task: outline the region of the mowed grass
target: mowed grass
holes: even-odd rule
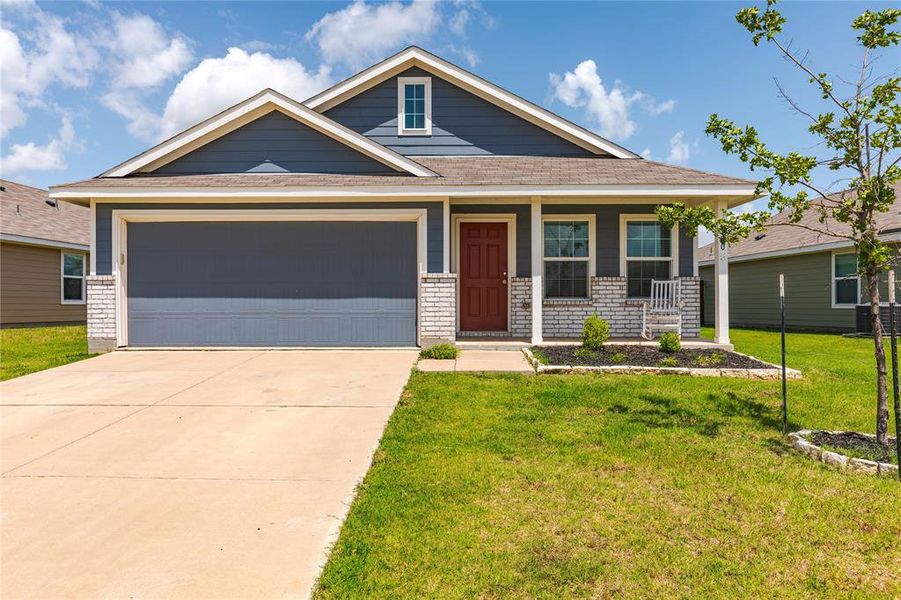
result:
[[[789,451],[780,433],[780,382],[667,376],[533,376],[414,373],[388,428],[320,580],[316,597],[472,598],[663,597],[900,597],[901,589],[901,485],[897,480],[837,472]],[[805,379],[789,382],[790,426],[873,431],[875,415],[871,341],[830,335],[789,334],[789,365],[804,370]],[[734,331],[737,349],[771,361],[779,360],[778,333]]]
[[[87,350],[86,327],[82,326],[59,326],[4,329],[0,330],[0,381],[5,380],[84,359],[92,356]]]

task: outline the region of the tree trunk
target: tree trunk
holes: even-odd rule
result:
[[[884,349],[878,283],[878,272],[875,266],[868,266],[866,270],[866,280],[869,297],[877,375],[877,405],[876,434],[877,442],[888,451],[888,439],[887,435],[889,414],[887,396],[887,377],[886,358]]]

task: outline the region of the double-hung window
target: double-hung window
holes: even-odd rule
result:
[[[592,259],[593,224],[591,218],[579,217],[556,217],[543,219],[543,250],[545,297],[550,299],[581,298],[589,298],[589,281]]]
[[[663,280],[672,279],[674,272],[674,258],[676,254],[676,239],[673,229],[665,227],[653,217],[624,215],[621,219],[621,241],[622,263],[621,269],[626,279],[628,297],[637,298],[646,298],[650,296],[652,280]]]
[[[432,130],[431,115],[431,77],[399,77],[398,82],[398,135],[431,135]]]
[[[836,253],[832,255],[833,267],[832,289],[833,307],[852,307],[858,304],[860,296],[859,278],[857,268],[856,253]]]
[[[85,302],[85,255],[80,253],[73,253],[63,252],[61,256],[61,302],[64,304],[80,304]]]

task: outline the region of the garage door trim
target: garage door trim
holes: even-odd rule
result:
[[[116,328],[117,346],[124,347],[128,345],[127,300],[127,224],[131,222],[205,222],[228,221],[245,222],[249,221],[268,222],[305,221],[415,222],[417,231],[417,272],[420,276],[426,272],[425,262],[427,254],[427,209],[402,208],[398,209],[165,209],[118,209],[112,211],[112,273],[115,277],[116,293]],[[420,344],[419,320],[420,286],[417,280],[416,291],[417,320],[416,343]]]

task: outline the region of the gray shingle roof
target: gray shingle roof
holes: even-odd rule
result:
[[[786,210],[773,216],[770,220],[764,236],[754,233],[749,237],[729,247],[729,258],[735,258],[763,253],[792,250],[816,245],[846,241],[841,235],[846,234],[849,230],[848,226],[831,220],[823,224],[819,223],[819,213],[815,210],[808,210],[801,219],[800,225],[831,232],[838,235],[830,235],[813,231],[801,227],[788,225],[789,214]],[[877,224],[881,233],[901,230],[901,184],[895,184],[896,200],[890,211],[877,215]],[[708,261],[713,259],[713,243],[699,248],[699,261]],[[839,192],[829,197],[837,199],[848,192]]]
[[[751,185],[756,182],[640,159],[619,159],[600,157],[479,156],[475,157],[412,157],[415,161],[437,173],[440,177],[418,177],[402,174],[352,174],[250,173],[228,174],[176,175],[167,176],[148,174],[114,178],[95,178],[52,187],[54,192],[70,188],[187,187],[284,187],[405,186],[556,185]]]
[[[64,202],[58,202],[58,207],[47,205],[48,191],[5,180],[0,180],[0,184],[5,188],[0,194],[0,233],[59,242],[90,245],[90,209]]]

